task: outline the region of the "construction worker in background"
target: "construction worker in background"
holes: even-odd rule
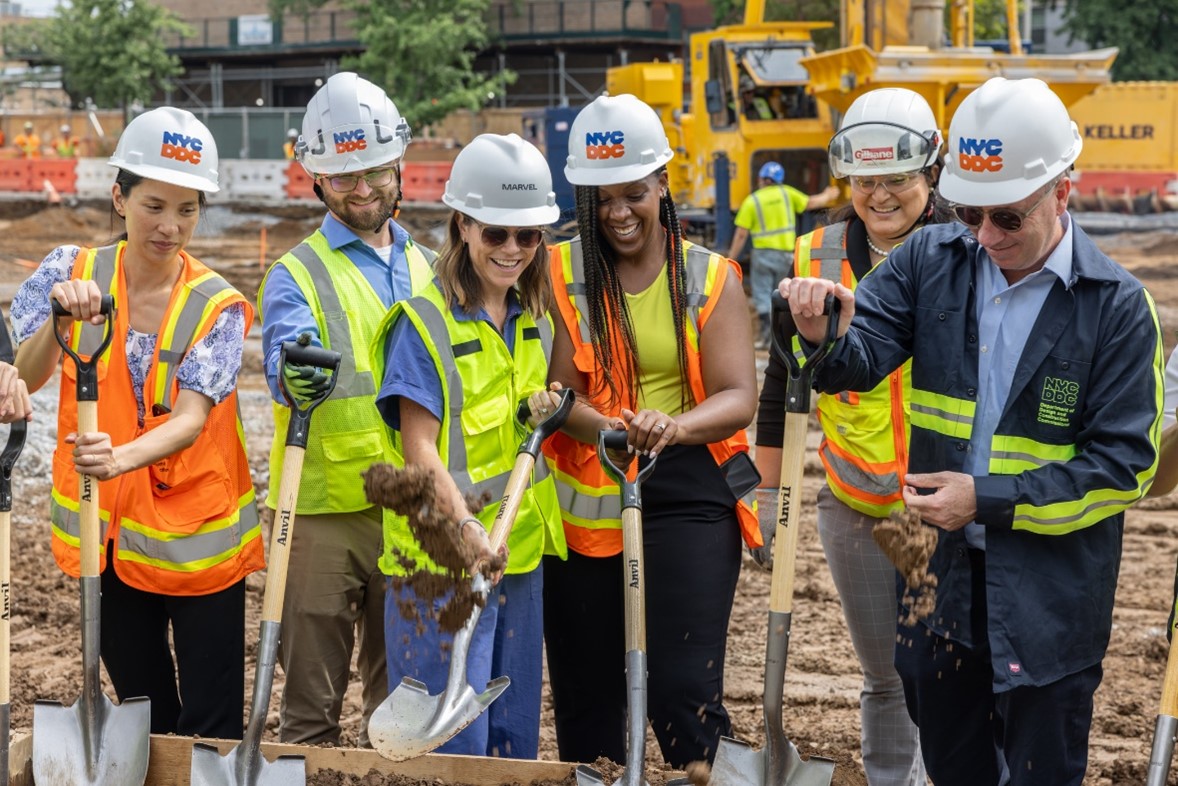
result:
[[[317,411],[304,461],[282,622],[280,657],[285,676],[279,731],[281,742],[340,744],[339,722],[357,631],[360,639],[358,665],[363,686],[363,720],[357,742],[368,746],[367,725],[371,713],[389,693],[384,646],[384,577],[377,564],[382,551],[381,509],[367,502],[360,474],[373,464],[391,459],[374,399],[378,383],[370,369],[368,347],[382,318],[392,304],[422,289],[432,280],[431,253],[419,247],[393,219],[401,198],[399,165],[410,138],[410,129],[384,90],[348,71],[334,74],[309,101],[295,156],[314,180],[314,191],[328,209],[321,228],[271,265],[259,290],[265,374],[275,401],[275,435],[270,458],[271,478],[280,478],[289,413],[278,388],[280,345],[308,332],[314,344],[343,354],[335,393]],[[313,396],[327,381],[324,373],[287,365],[285,369],[295,394]],[[265,503],[273,509],[277,503],[277,483],[272,483]]]
[[[77,578],[80,570],[78,472],[96,477],[104,527],[101,579],[101,657],[120,700],[143,695],[150,699],[151,733],[240,739],[243,731],[245,576],[264,567],[263,542],[236,395],[244,341],[253,321],[253,309],[240,293],[185,251],[198,222],[206,194],[219,191],[217,147],[209,130],[187,110],[164,106],[137,116],[125,129],[108,164],[118,168],[112,191],[113,208],[125,221],[126,232],[116,244],[89,250],[66,244],[51,251],[13,297],[13,322],[19,345],[16,365],[32,390],[50,381],[63,355],[53,333],[67,335],[75,351],[88,357],[103,335],[102,295],[116,296],[111,343],[100,363],[98,432],[79,434],[74,363],[62,364],[51,507],[53,557],[64,572]],[[164,155],[159,141],[171,135],[188,141],[186,158]],[[64,305],[71,315],[54,319],[50,300]]]
[[[752,246],[750,257],[750,292],[759,320],[758,334],[755,341],[756,349],[768,348],[770,309],[770,296],[778,281],[789,274],[793,260],[798,213],[827,206],[838,197],[838,188],[832,185],[818,194],[808,195],[792,187],[784,185],[785,171],[780,162],[768,161],[759,169],[758,188],[745,198],[736,214],[734,235],[728,251],[729,258],[736,259],[751,234]]]
[[[398,463],[432,470],[437,504],[484,556],[490,555],[488,534],[504,495],[520,436],[516,405],[528,399],[534,424],[548,415],[558,401],[545,392],[552,341],[551,286],[543,228],[560,218],[548,163],[539,150],[516,135],[481,134],[457,155],[442,201],[454,209],[448,221],[448,239],[436,261],[437,279],[416,297],[394,304],[373,341],[374,368],[385,369],[376,404],[393,434]],[[509,689],[462,731],[436,752],[535,760],[539,749],[543,648],[543,555],[563,559],[567,551],[554,484],[542,460],[524,497],[510,534],[505,574],[490,595],[468,646],[466,680],[480,686],[504,674],[512,680]],[[392,686],[407,676],[424,683],[432,696],[446,689],[453,635],[440,630],[431,599],[420,599],[408,584],[398,589],[390,580],[386,606],[388,669]],[[406,574],[405,558],[419,569],[439,571],[417,543],[406,518],[386,510],[383,571],[393,577]],[[472,516],[467,501],[489,490],[489,502]],[[471,416],[480,418],[477,434],[462,426]],[[419,621],[405,619],[404,608],[417,607]],[[459,354],[453,348],[473,345],[479,349]]]
[[[917,730],[908,715],[901,679],[893,664],[897,610],[895,568],[871,536],[876,521],[903,507],[901,480],[907,465],[910,365],[904,363],[869,393],[819,395],[818,411],[824,437],[819,450],[827,479],[817,498],[818,530],[864,679],[861,695],[861,750],[868,781],[873,786],[922,786],[926,783]],[[822,276],[854,286],[897,245],[923,225],[951,220],[953,214],[935,199],[941,137],[929,104],[915,92],[895,87],[867,92],[852,102],[828,148],[832,176],[850,180],[852,201],[832,214],[828,225],[797,239],[793,276]],[[788,367],[772,352],[761,393],[756,434],[756,464],[764,482],[780,477]],[[766,545],[752,552],[757,563],[770,569],[777,514],[777,487],[758,488],[758,512]],[[861,155],[863,149],[890,152],[878,158]]]
[[[42,153],[42,144],[40,136],[34,130],[34,126],[32,122],[26,121],[23,125],[22,133],[14,137],[13,143],[15,147],[19,152],[19,157],[30,158],[40,158]]]
[[[725,480],[743,474],[730,467],[750,467],[745,430],[756,410],[756,379],[747,304],[736,263],[684,239],[669,190],[666,165],[674,156],[657,113],[634,95],[599,96],[576,116],[570,130],[566,177],[575,187],[579,238],[553,247],[551,263],[558,319],[549,380],[585,393],[562,431],[544,444],[560,497],[569,560],[545,557],[544,598],[545,636],[560,759],[590,763],[602,755],[622,764],[626,751],[626,699],[621,505],[618,487],[603,471],[595,450],[600,429],[627,429],[630,452],[642,466],[657,455],[658,467],[643,484],[649,691],[648,714],[664,758],[676,767],[714,758],[720,735],[731,735],[731,722],[722,700],[727,628],[741,562],[741,536],[753,547],[762,544],[753,504],[754,485],[736,489]],[[604,132],[624,141],[611,156],[601,156],[596,140]]]
[[[74,158],[78,156],[78,149],[79,141],[77,137],[72,134],[71,127],[67,124],[62,124],[59,129],[59,135],[52,141],[52,148],[56,155],[61,158]]]
[[[1094,692],[1101,681],[1120,561],[1125,509],[1141,498],[1153,480],[1162,419],[1162,343],[1156,307],[1143,285],[1102,253],[1068,215],[1069,173],[1083,142],[1062,101],[1041,80],[992,78],[965,97],[951,122],[947,163],[938,188],[961,222],[927,227],[908,238],[854,290],[823,278],[794,278],[781,282],[800,334],[812,345],[824,339],[824,298],[833,292],[842,304],[837,343],[814,377],[820,392],[871,390],[906,359],[912,359],[911,440],[903,496],[907,509],[941,531],[929,568],[937,578],[935,609],[921,622],[899,626],[895,656],[910,713],[919,728],[923,757],[932,782],[967,786],[1081,784],[1086,771]]]
[[[288,129],[286,141],[283,146],[285,158],[292,161],[295,157],[295,150],[298,137],[298,132],[295,128]]]

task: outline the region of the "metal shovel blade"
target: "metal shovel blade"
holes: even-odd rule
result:
[[[446,742],[468,726],[510,686],[510,677],[502,676],[489,681],[483,693],[476,693],[465,681],[454,689],[449,685],[441,694],[431,696],[425,683],[406,677],[374,712],[369,723],[369,738],[374,748],[383,756],[393,761],[402,761],[429,753]]]
[[[742,741],[722,736],[711,771],[709,786],[829,786],[833,777],[835,763],[829,759],[814,756],[803,762],[795,745],[786,739],[781,755],[775,757],[770,754],[770,745],[758,752]]]
[[[576,768],[576,780],[577,786],[606,786],[602,775],[590,766],[582,764]],[[614,782],[612,786],[649,786],[641,770],[636,772],[633,767],[627,767],[619,778]],[[669,781],[668,786],[675,782]]]
[[[297,755],[282,755],[272,762],[268,761],[258,752],[239,744],[223,757],[215,746],[204,743],[194,743],[190,786],[289,786],[306,782],[305,757]]]
[[[116,706],[105,694],[101,694],[87,703],[81,698],[67,708],[58,702],[39,700],[35,702],[33,718],[33,768],[35,782],[40,786],[143,786],[147,773],[149,753],[150,701],[146,698],[131,698]]]

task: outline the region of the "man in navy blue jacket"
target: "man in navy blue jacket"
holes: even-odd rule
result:
[[[799,333],[812,343],[822,340],[826,325],[821,306],[830,291],[841,300],[840,340],[814,378],[820,391],[869,390],[907,358],[912,358],[910,460],[904,493],[906,506],[941,531],[931,567],[938,579],[936,610],[922,622],[899,629],[896,657],[910,713],[919,727],[926,766],[935,783],[961,786],[1081,784],[1086,768],[1093,693],[1101,681],[1120,560],[1124,510],[1145,494],[1156,471],[1163,396],[1161,335],[1154,301],[1139,282],[1100,252],[1067,214],[1071,167],[1081,149],[1081,136],[1058,97],[1042,81],[992,79],[967,96],[951,122],[948,161],[939,189],[962,223],[924,227],[862,281],[856,292],[820,278],[782,281]]]

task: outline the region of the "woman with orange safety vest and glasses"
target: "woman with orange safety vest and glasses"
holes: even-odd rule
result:
[[[114,245],[88,249],[66,244],[51,251],[14,297],[12,318],[19,346],[16,365],[32,391],[45,385],[63,355],[53,333],[57,330],[80,356],[95,351],[105,328],[100,309],[102,295],[113,295],[112,342],[98,360],[98,432],[78,434],[75,363],[62,363],[57,448],[53,458],[52,551],[61,569],[76,578],[80,573],[78,471],[98,478],[103,531],[101,557],[101,657],[120,700],[143,695],[151,700],[151,732],[241,739],[244,684],[245,577],[264,566],[263,548],[235,392],[245,335],[252,323],[252,308],[238,291],[185,251],[208,193],[217,192],[217,151],[210,131],[187,111],[164,106],[136,117],[125,129],[108,164],[119,168],[112,189],[112,209],[125,220],[126,233]],[[51,317],[51,299],[69,310],[70,317]],[[175,647],[175,661],[169,646],[169,624]]]
[[[665,169],[673,154],[657,113],[632,95],[598,97],[573,119],[565,174],[575,188],[579,237],[553,248],[552,267],[558,319],[549,379],[584,394],[589,405],[576,406],[565,428],[544,446],[556,483],[570,551],[567,562],[545,561],[545,636],[560,758],[590,762],[602,755],[623,763],[626,750],[621,507],[618,488],[603,472],[595,450],[599,429],[628,429],[628,447],[642,465],[657,456],[657,466],[642,486],[645,543],[649,717],[664,756],[674,767],[714,757],[720,735],[731,734],[731,723],[721,700],[727,628],[741,561],[741,536],[754,545],[761,543],[750,488],[735,491],[726,484],[720,464],[744,462],[751,473],[744,430],[755,413],[756,380],[748,306],[735,262],[683,240]]]
[[[871,537],[874,523],[903,506],[900,482],[907,465],[910,378],[907,363],[869,392],[819,395],[818,411],[824,437],[819,450],[828,482],[818,493],[818,531],[864,676],[861,698],[861,744],[865,771],[870,786],[906,786],[926,783],[917,731],[908,714],[901,681],[893,664],[897,617],[896,570]],[[886,258],[889,251],[924,224],[947,221],[949,213],[934,200],[941,137],[931,108],[919,94],[902,88],[882,88],[862,95],[850,106],[828,148],[832,174],[850,179],[852,203],[832,215],[829,224],[797,240],[793,276],[823,276],[851,287]],[[788,370],[783,362],[772,356],[766,373],[757,420],[756,461],[763,479],[779,478]],[[765,487],[757,490],[765,547],[753,551],[754,560],[765,567],[771,567],[771,540],[776,527],[776,489]]]
[[[518,404],[527,399],[534,422],[548,414],[557,399],[545,391],[553,330],[547,311],[552,295],[542,228],[559,218],[550,168],[539,150],[516,135],[483,134],[471,141],[456,158],[442,201],[452,209],[446,241],[434,264],[436,279],[415,297],[394,303],[373,340],[373,366],[383,383],[375,402],[393,434],[395,460],[432,471],[439,510],[450,516],[481,559],[492,557],[488,536],[525,432],[517,418]],[[566,550],[553,483],[542,460],[537,465],[510,532],[505,573],[492,591],[469,643],[465,682],[480,688],[493,678],[508,675],[511,685],[482,715],[436,750],[446,753],[532,759],[538,755],[542,680],[542,555],[564,556]],[[386,598],[386,643],[390,688],[407,676],[424,683],[434,696],[446,687],[453,636],[441,630],[436,614],[449,597],[430,603],[391,581]],[[406,519],[385,510],[381,570],[390,576],[406,573],[405,560],[422,570],[437,570],[412,535]],[[472,516],[466,500],[486,496],[490,501]],[[406,620],[400,609],[414,605],[423,623]]]

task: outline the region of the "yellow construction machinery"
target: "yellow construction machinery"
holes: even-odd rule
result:
[[[757,171],[766,160],[778,160],[786,169],[786,182],[812,194],[829,182],[825,150],[843,112],[861,93],[881,87],[905,87],[926,96],[944,131],[963,97],[992,76],[1015,78],[1034,76],[1047,81],[1068,105],[1107,83],[1116,48],[1063,55],[1028,55],[1023,52],[1018,24],[1017,0],[1006,0],[1010,53],[973,44],[973,0],[934,0],[843,0],[839,49],[816,53],[811,32],[834,26],[829,22],[764,21],[765,0],[748,0],[743,22],[692,35],[686,83],[683,63],[635,63],[609,70],[606,83],[610,94],[633,93],[657,109],[678,154],[670,172],[674,199],[690,209],[735,208],[755,186]],[[725,154],[727,178],[715,171],[716,154]],[[728,180],[728,194],[717,194],[716,183]]]

